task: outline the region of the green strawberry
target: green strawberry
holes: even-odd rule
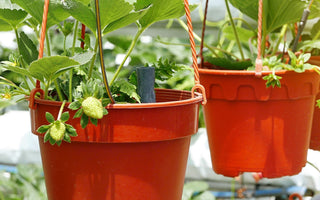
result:
[[[103,116],[103,110],[102,102],[96,98],[94,97],[87,97],[82,103],[83,112],[89,117],[96,119],[101,119]]]
[[[50,135],[54,140],[59,141],[63,140],[66,129],[66,127],[64,123],[59,120],[55,121],[52,125],[49,130]]]

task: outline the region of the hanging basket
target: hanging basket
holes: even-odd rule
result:
[[[143,199],[154,200],[176,200],[181,198],[191,136],[197,132],[197,128],[199,104],[202,100],[202,96],[198,94],[192,99],[191,92],[175,90],[156,89],[157,103],[145,104],[116,104],[107,106],[109,114],[99,121],[98,126],[88,125],[86,129],[81,128],[79,119],[72,119],[67,122],[75,127],[79,136],[73,138],[71,143],[63,143],[59,146],[43,142],[43,135],[35,132],[40,125],[46,124],[45,113],[49,112],[56,116],[59,111],[62,102],[35,99],[36,109],[30,111],[31,113],[32,133],[38,135],[48,197],[49,200],[77,200],[81,199],[118,200],[128,199],[133,200]],[[76,112],[66,108],[65,111],[69,111],[72,117]]]
[[[255,76],[255,72],[243,71],[210,70],[199,69],[200,79],[206,89],[208,102],[204,107],[204,112],[213,168],[216,173],[232,177],[238,176],[241,172],[261,172],[264,177],[271,178],[292,175],[299,173],[306,162],[307,151],[309,146],[310,133],[314,107],[315,97],[318,92],[319,84],[319,75],[313,71],[308,71],[304,73],[297,73],[290,71],[280,71],[276,73],[281,77],[281,88],[266,88],[264,80]],[[264,75],[271,72],[263,72]]]
[[[320,113],[320,109],[317,107],[315,107],[314,111],[312,127],[310,142],[310,149],[316,150],[320,151]],[[312,56],[308,62],[311,64],[315,65],[320,66],[320,56]],[[316,99],[320,99],[320,94],[317,94]]]

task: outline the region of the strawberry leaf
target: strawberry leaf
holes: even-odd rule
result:
[[[87,124],[88,126],[89,119],[87,115],[83,114],[80,121],[81,126],[83,129],[86,128]]]
[[[49,123],[54,123],[55,121],[55,119],[51,113],[47,112],[46,113],[45,115],[47,120]]]
[[[31,63],[30,68],[29,70],[31,75],[35,78],[43,82],[45,81],[43,80],[51,81],[53,80],[59,75],[66,70],[68,70],[72,67],[73,67],[80,64],[74,60],[69,58],[65,56],[51,56],[49,57],[45,57],[41,59],[35,61]]]
[[[76,102],[71,102],[73,103],[69,104],[68,108],[72,110],[76,110],[80,108],[81,107],[81,103],[78,101],[74,101]]]
[[[1,19],[12,26],[12,27],[16,29],[19,24],[25,19],[28,13],[23,10],[9,9],[3,8],[5,9],[0,9],[0,19]]]
[[[75,114],[73,118],[77,118],[81,117],[83,113],[83,109],[82,108],[78,110]]]
[[[49,141],[51,137],[49,132],[47,132],[44,137],[44,142],[45,142]]]
[[[64,122],[68,121],[70,117],[69,112],[64,112],[61,116],[61,121]]]
[[[98,123],[98,120],[94,118],[89,117],[91,118],[90,119],[91,123],[95,125],[96,127]]]
[[[40,126],[37,130],[38,131],[36,132],[43,133],[47,132],[50,127],[50,125],[44,125]]]
[[[65,134],[64,137],[64,141],[65,141],[69,143],[71,143],[71,137],[67,134]]]

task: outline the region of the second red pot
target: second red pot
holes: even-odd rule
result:
[[[289,71],[281,71],[276,74],[282,77],[281,88],[266,88],[264,80],[255,76],[255,72],[242,71],[212,70],[200,69],[200,79],[206,90],[208,102],[204,107],[204,112],[213,168],[216,173],[232,177],[237,176],[243,172],[261,172],[264,177],[272,178],[295,174],[299,173],[306,162],[307,151],[309,146],[311,127],[315,98],[319,88],[319,75],[313,71],[308,71],[301,74]],[[263,73],[265,76],[268,72]]]

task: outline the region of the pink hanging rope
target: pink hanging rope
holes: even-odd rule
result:
[[[194,71],[195,85],[192,89],[192,97],[194,97],[194,93],[196,90],[200,90],[203,96],[203,99],[202,104],[205,105],[207,101],[205,92],[205,88],[200,84],[197,60],[197,55],[196,51],[194,38],[193,31],[192,23],[189,6],[188,0],[184,0],[185,9],[187,22],[189,37],[191,48],[192,53],[193,65],[192,64]]]
[[[258,52],[256,62],[256,66],[255,70],[257,78],[262,76],[262,72],[263,64],[261,52],[262,28],[262,24],[263,6],[263,0],[259,0],[258,20],[258,45],[257,43]]]
[[[49,10],[49,6],[50,0],[45,0],[44,4],[43,15],[42,24],[41,28],[40,41],[39,52],[38,59],[41,59],[43,56],[44,43],[45,39],[46,31],[47,21],[47,17]],[[40,82],[38,79],[36,82],[36,88],[40,88]]]

